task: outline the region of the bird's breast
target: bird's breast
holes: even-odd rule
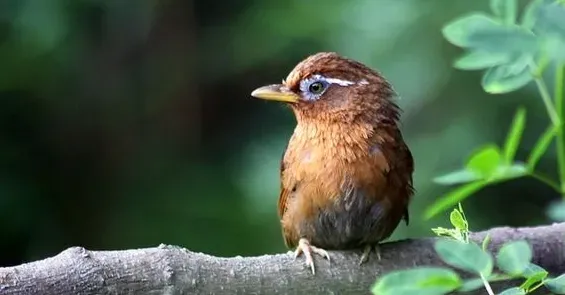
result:
[[[370,231],[370,227],[375,225],[375,217],[366,216],[371,214],[380,216],[386,212],[388,207],[382,193],[386,186],[385,175],[388,165],[379,148],[369,142],[365,136],[352,133],[324,134],[323,131],[298,129],[294,134],[290,141],[283,159],[284,169],[281,176],[282,187],[290,192],[282,222],[287,233],[297,239],[301,236],[305,236],[329,248],[338,248],[352,242],[358,241]]]
[[[366,183],[375,184],[375,179],[382,178],[382,172],[388,170],[388,163],[377,142],[372,142],[375,138],[371,136],[373,131],[372,127],[347,128],[342,126],[334,127],[302,126],[298,125],[290,141],[283,159],[284,172],[282,171],[281,180],[284,187],[294,187],[301,186],[305,192],[311,191],[308,195],[316,196],[322,194],[328,199],[338,196],[343,187],[349,182],[359,185],[365,185]]]

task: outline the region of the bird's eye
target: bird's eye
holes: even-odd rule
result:
[[[313,94],[318,94],[322,93],[325,87],[325,86],[322,82],[316,81],[318,82],[313,82],[309,87],[309,91]]]
[[[320,75],[314,75],[310,77],[301,81],[300,82],[299,89],[301,93],[302,99],[306,101],[315,101],[319,99],[324,93],[330,85],[326,78]]]

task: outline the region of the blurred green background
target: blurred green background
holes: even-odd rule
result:
[[[381,71],[396,87],[404,113],[402,129],[416,161],[415,185],[417,192],[410,208],[411,225],[400,225],[392,239],[430,235],[430,227],[447,226],[447,213],[425,222],[422,217],[423,209],[450,188],[432,183],[431,178],[460,167],[473,150],[491,141],[502,143],[516,108],[522,103],[528,110],[528,125],[517,157],[523,159],[548,122],[545,110],[532,85],[516,93],[498,96],[485,94],[480,87],[480,72],[455,71],[450,64],[462,51],[444,41],[440,27],[457,16],[472,10],[488,11],[488,1],[358,0],[354,1],[250,0],[225,2],[173,0],[152,1],[124,0],[1,0],[0,9],[0,265],[7,266],[53,255],[72,245],[80,245],[92,249],[120,249],[155,246],[162,242],[221,256],[266,254],[285,251],[276,212],[279,184],[279,159],[296,121],[285,106],[252,99],[249,94],[256,87],[280,81],[305,56],[320,51],[336,51]],[[464,203],[473,231],[500,225],[520,226],[547,223],[545,208],[558,195],[533,179],[521,179],[485,189]],[[538,169],[552,173],[556,169],[553,149],[542,160]]]

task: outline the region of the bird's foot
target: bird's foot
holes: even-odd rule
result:
[[[380,261],[381,259],[381,257],[380,248],[378,244],[376,245],[366,245],[365,247],[359,263],[359,265],[360,265],[368,261],[370,255],[372,250],[374,249],[377,256],[377,260]]]
[[[294,257],[295,259],[303,253],[305,257],[306,261],[306,265],[310,267],[313,274],[315,274],[315,268],[312,253],[317,254],[329,260],[330,260],[330,256],[326,250],[310,245],[310,243],[306,238],[301,238],[296,249],[294,253],[295,253]]]

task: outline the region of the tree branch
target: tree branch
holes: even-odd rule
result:
[[[302,257],[295,262],[291,253],[253,257],[222,258],[192,252],[179,247],[163,245],[153,248],[117,251],[90,251],[80,247],[72,247],[53,257],[12,267],[0,268],[0,294],[216,294],[368,294],[371,286],[379,276],[390,271],[426,265],[443,265],[433,250],[434,237],[385,243],[380,246],[381,260],[377,261],[374,253],[367,263],[359,266],[360,251],[331,251],[331,263],[315,256],[317,268],[315,276],[306,268]],[[480,244],[487,232],[491,235],[490,251],[496,251],[504,242],[522,239],[528,240],[534,251],[533,261],[555,275],[565,273],[565,254],[563,244],[565,233],[565,222],[546,226],[523,228],[497,228],[473,234],[472,239]],[[494,285],[499,290],[505,285]]]

